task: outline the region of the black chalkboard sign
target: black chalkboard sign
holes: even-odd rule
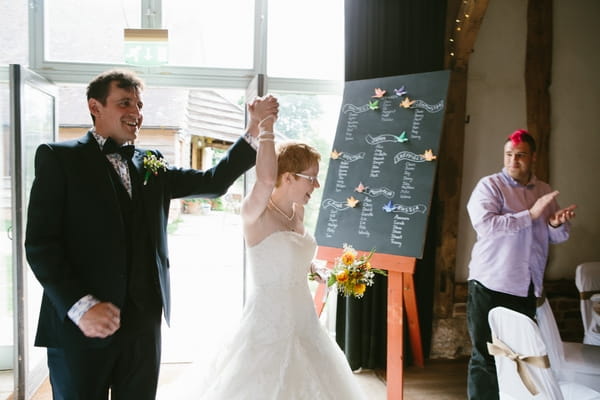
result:
[[[409,257],[422,258],[437,163],[437,158],[446,107],[446,98],[450,74],[447,70],[425,73],[352,81],[345,84],[343,99],[317,223],[315,235],[318,245],[339,248],[346,243],[361,251],[368,251],[374,248],[376,252]]]

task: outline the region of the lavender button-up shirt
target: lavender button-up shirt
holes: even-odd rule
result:
[[[533,282],[536,296],[540,298],[543,286],[543,280],[548,254],[549,243],[559,243],[568,239],[571,224],[567,223],[553,229],[548,222],[551,215],[560,209],[556,201],[551,204],[540,218],[533,220],[528,212],[538,198],[552,191],[551,187],[534,176],[526,186],[515,181],[503,168],[502,172],[482,178],[476,186],[467,205],[467,209],[473,226],[477,234],[477,240],[473,248],[469,268],[469,279],[477,280],[489,289],[526,298],[530,282]]]

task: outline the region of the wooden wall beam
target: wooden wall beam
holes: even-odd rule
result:
[[[447,8],[447,45],[445,67],[451,70],[451,74],[443,132],[440,149],[436,186],[437,195],[434,200],[435,218],[431,226],[436,228],[436,250],[434,290],[434,318],[446,318],[452,316],[456,260],[456,250],[459,220],[459,210],[462,179],[467,86],[468,61],[471,54],[488,4],[488,0],[449,0]]]
[[[529,0],[527,15],[527,34],[526,57],[525,76],[527,119],[527,129],[536,140],[537,148],[535,171],[536,176],[545,182],[549,182],[550,173],[549,168],[550,126],[551,109],[549,88],[551,84],[552,61],[553,7],[553,0]]]

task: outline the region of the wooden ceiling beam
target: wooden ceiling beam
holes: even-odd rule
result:
[[[489,0],[449,0],[448,5],[447,40],[446,67],[452,70],[461,70],[466,68],[471,54],[484,16],[487,9]]]

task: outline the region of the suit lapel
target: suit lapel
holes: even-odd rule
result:
[[[131,161],[135,171],[131,171],[136,174],[136,184],[138,192],[142,199],[144,215],[150,229],[150,237],[153,243],[157,242],[155,226],[157,223],[157,214],[159,209],[159,205],[155,203],[160,199],[156,192],[158,189],[157,185],[154,185],[151,178],[146,185],[143,184],[145,173],[145,169],[143,163],[144,153],[136,148]]]

